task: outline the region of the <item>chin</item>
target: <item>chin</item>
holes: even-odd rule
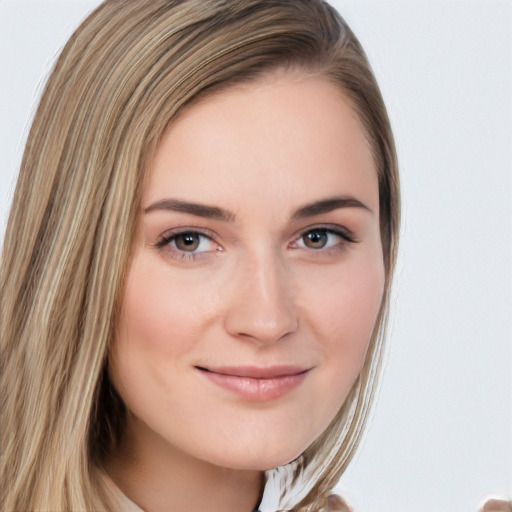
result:
[[[283,439],[281,443],[255,442],[244,445],[236,445],[232,444],[224,449],[218,451],[219,445],[215,451],[202,456],[213,464],[219,466],[237,470],[264,471],[272,469],[289,463],[296,459],[309,447],[311,443],[306,441],[299,443],[290,443],[289,440]]]

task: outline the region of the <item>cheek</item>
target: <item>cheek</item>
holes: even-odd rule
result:
[[[212,294],[205,293],[204,286],[187,280],[183,282],[183,277],[170,272],[155,272],[155,265],[151,258],[134,259],[134,261],[128,275],[118,329],[118,338],[130,350],[138,350],[142,353],[175,358],[185,353],[199,336],[211,315],[212,307],[211,300]]]
[[[362,369],[382,299],[384,280],[384,271],[381,259],[372,257],[358,259],[354,264],[348,265],[332,279],[323,281],[318,279],[316,298],[310,303],[310,324],[315,331],[314,336],[319,342],[319,349],[323,352],[324,369],[322,381],[324,396],[332,396],[334,402],[339,407]]]
[[[164,271],[155,272],[155,262],[146,253],[134,258],[127,276],[122,306],[115,341],[111,351],[109,369],[110,376],[114,385],[129,408],[137,415],[144,417],[148,416],[152,399],[156,400],[162,390],[167,390],[170,384],[176,389],[183,380],[190,365],[190,354],[200,345],[205,328],[209,323],[211,305],[204,302],[209,294],[197,293],[200,289],[196,283],[182,282],[169,272]],[[179,393],[154,406],[157,411],[163,407],[170,409],[175,406],[174,399],[179,398]]]

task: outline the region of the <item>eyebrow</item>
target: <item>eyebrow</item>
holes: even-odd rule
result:
[[[356,198],[345,196],[340,196],[314,202],[306,205],[296,210],[292,217],[292,220],[296,220],[321,214],[326,213],[343,208],[360,208],[372,213],[370,208]]]
[[[172,199],[163,199],[151,205],[144,210],[145,213],[149,213],[155,211],[173,211],[190,214],[195,216],[225,221],[232,221],[236,218],[234,213],[219,207],[195,203]]]
[[[143,211],[147,214],[156,211],[172,211],[189,214],[200,217],[224,221],[234,221],[236,217],[234,212],[219,207],[173,199],[163,199],[152,204]],[[297,209],[292,216],[292,220],[297,220],[333,211],[337,209],[346,208],[360,208],[372,213],[368,207],[356,198],[345,196],[340,196],[317,201],[311,203]]]

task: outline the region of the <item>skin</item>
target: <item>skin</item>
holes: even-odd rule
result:
[[[113,383],[130,411],[127,429],[120,448],[109,461],[109,474],[128,496],[147,512],[168,510],[251,511],[261,497],[263,471],[287,463],[302,453],[328,426],[346,398],[361,369],[382,296],[384,275],[379,223],[378,181],[372,154],[357,117],[339,88],[323,77],[285,74],[227,90],[188,108],[166,131],[151,165],[144,191],[133,257],[129,268],[117,337],[112,350],[109,371]],[[275,398],[243,397],[215,383],[202,368],[241,367],[271,369],[283,365],[306,370],[293,388]],[[206,205],[228,211],[225,219],[203,217],[204,211],[176,211],[176,201]],[[331,204],[323,213],[303,207],[334,198],[351,199]]]

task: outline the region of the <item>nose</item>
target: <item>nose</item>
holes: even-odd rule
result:
[[[294,300],[294,293],[288,271],[269,250],[269,254],[254,258],[249,262],[243,262],[239,264],[236,277],[232,283],[232,293],[229,306],[225,318],[225,329],[231,335],[240,339],[246,339],[261,345],[270,345],[280,340],[288,334],[295,332],[298,326],[298,318]]]

